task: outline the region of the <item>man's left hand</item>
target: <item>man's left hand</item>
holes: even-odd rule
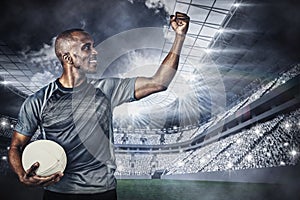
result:
[[[170,23],[173,29],[176,33],[177,34],[181,35],[185,35],[187,33],[189,25],[190,17],[186,14],[178,12],[175,13],[177,14],[170,16]]]

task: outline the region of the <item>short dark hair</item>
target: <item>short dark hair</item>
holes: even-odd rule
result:
[[[69,29],[62,32],[56,37],[55,44],[55,51],[56,55],[60,61],[62,61],[63,51],[65,43],[65,41],[71,40],[70,41],[74,39],[72,33],[77,32],[86,32],[85,30],[78,28],[72,28],[74,29]]]

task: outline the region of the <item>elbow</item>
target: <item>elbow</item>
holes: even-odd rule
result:
[[[154,90],[156,91],[154,92],[159,92],[166,91],[168,88],[168,86],[161,85],[157,85]]]
[[[169,81],[161,80],[162,79],[153,78],[152,86],[152,90],[155,92],[159,92],[166,91],[168,89]]]

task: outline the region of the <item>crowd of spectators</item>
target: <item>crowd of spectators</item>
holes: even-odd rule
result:
[[[257,124],[248,129],[243,130],[236,134],[229,136],[218,141],[194,150],[166,154],[162,153],[158,154],[116,154],[117,162],[120,168],[117,169],[117,174],[122,175],[144,175],[153,173],[154,170],[164,170],[166,174],[178,174],[204,172],[219,171],[233,170],[253,168],[259,168],[294,165],[300,160],[300,137],[299,133],[300,125],[300,109],[288,114],[278,116],[271,120]]]

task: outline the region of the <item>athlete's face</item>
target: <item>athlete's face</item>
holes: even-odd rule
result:
[[[97,59],[97,52],[94,47],[94,42],[92,38],[88,33],[84,32],[79,32],[79,31],[73,33],[74,42],[70,49],[70,55],[71,55],[74,66],[76,68],[85,73],[96,73]]]

